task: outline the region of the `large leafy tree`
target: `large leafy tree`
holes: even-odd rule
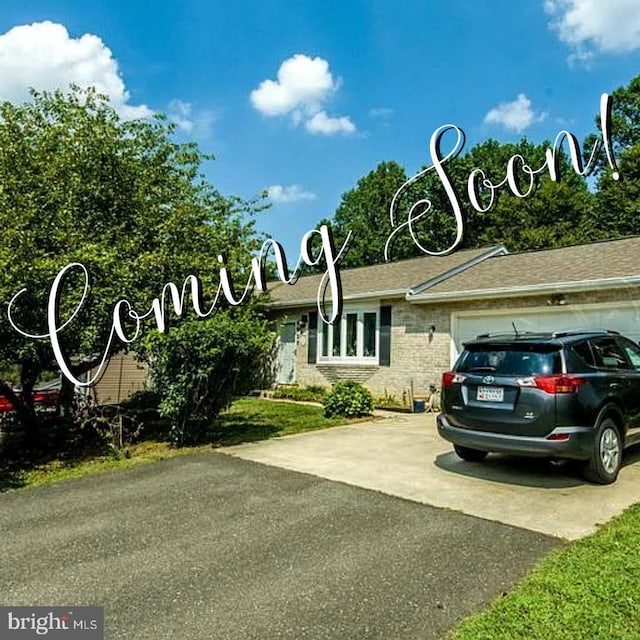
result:
[[[612,94],[613,103],[611,116],[612,142],[621,180],[613,180],[613,171],[604,154],[600,154],[597,175],[597,187],[593,215],[588,223],[591,234],[599,238],[609,238],[640,234],[640,76],[635,76],[628,85],[617,89]],[[601,123],[599,114],[595,120],[599,128]],[[592,142],[591,137],[585,146],[587,150]]]
[[[559,152],[560,181],[552,181],[547,171],[540,172],[533,193],[525,198],[517,198],[506,187],[497,192],[492,206],[484,213],[477,212],[471,204],[467,190],[468,176],[474,169],[481,168],[487,179],[496,185],[504,180],[509,159],[518,153],[535,170],[545,163],[545,151],[551,144],[545,143],[537,145],[525,139],[515,143],[501,143],[491,139],[473,147],[467,152],[445,163],[446,172],[459,200],[464,222],[464,236],[460,248],[471,248],[503,243],[512,251],[556,247],[588,240],[586,223],[592,207],[592,199],[586,180],[574,171],[564,150]],[[341,265],[353,267],[384,262],[384,245],[394,228],[390,222],[389,212],[393,197],[407,179],[404,169],[395,162],[385,162],[359,181],[353,189],[345,193],[335,213],[332,223],[336,235],[343,239],[350,229],[353,234],[348,253]],[[414,234],[423,248],[433,252],[443,251],[453,245],[457,230],[451,202],[442,181],[434,171],[429,171],[398,194],[395,211],[395,226],[404,223],[413,204],[423,201],[415,212],[427,211],[413,226]],[[389,247],[389,255],[393,260],[423,255],[406,226],[396,233]],[[488,189],[480,189],[480,200],[487,205]],[[520,189],[527,190],[527,179],[520,175]]]
[[[217,286],[216,257],[221,252],[230,266],[247,265],[249,252],[257,245],[251,222],[245,222],[248,205],[223,197],[201,178],[201,164],[205,157],[195,144],[178,144],[173,137],[173,126],[164,119],[123,121],[105,99],[90,90],[73,89],[70,93],[33,93],[30,101],[18,105],[7,102],[0,105],[0,226],[3,236],[0,246],[0,297],[6,304],[20,289],[25,289],[14,309],[15,323],[31,334],[46,334],[47,299],[53,279],[61,268],[72,262],[82,263],[91,275],[91,291],[75,319],[60,334],[63,350],[70,355],[75,376],[94,367],[108,343],[114,302],[125,296],[137,310],[148,310],[151,301],[168,281],[180,283],[189,272],[199,275],[205,285]],[[37,438],[38,421],[33,402],[33,387],[43,372],[57,369],[49,341],[24,338],[10,326],[4,312],[0,322],[0,368],[17,367],[22,396],[18,397],[7,383],[0,380],[0,391],[11,400],[31,443]],[[82,281],[72,277],[65,282],[60,299],[60,322],[70,317],[82,294]],[[124,347],[114,340],[111,352]]]
[[[494,205],[485,213],[475,212],[468,199],[465,189],[461,189],[467,224],[463,247],[475,247],[502,242],[510,251],[553,248],[583,242],[588,239],[584,229],[584,221],[588,219],[592,204],[586,179],[575,172],[564,150],[558,150],[559,180],[554,182],[546,169],[538,174],[532,193],[525,197],[517,197],[505,186],[498,193]],[[545,164],[545,151],[552,146],[548,141],[536,145],[525,138],[516,143],[499,143],[492,139],[474,147],[462,159],[466,174],[477,167],[482,168],[494,185],[500,182],[505,178],[508,160],[516,155],[521,155],[532,169],[537,170]],[[529,186],[529,178],[522,172],[516,172],[521,192],[525,193]]]
[[[640,144],[636,144],[617,153],[618,164],[622,180],[616,181],[612,179],[612,170],[607,167],[600,172],[597,182],[598,189],[595,195],[594,215],[588,222],[589,228],[594,237],[604,239],[640,234]]]
[[[389,212],[392,199],[396,193],[408,179],[404,169],[397,163],[392,161],[381,163],[372,171],[358,181],[354,188],[344,193],[331,221],[324,220],[319,224],[330,224],[339,247],[351,230],[351,237],[347,254],[341,261],[341,267],[355,267],[383,262],[386,239],[391,232]],[[392,253],[395,260],[420,255],[420,250],[412,241],[409,234],[399,234],[393,243]],[[406,219],[407,205],[410,195],[400,198],[397,217]]]

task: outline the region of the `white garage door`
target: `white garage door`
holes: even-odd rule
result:
[[[636,341],[640,342],[640,301],[616,305],[593,305],[557,307],[534,310],[516,310],[505,312],[488,312],[480,314],[461,314],[452,316],[452,364],[461,350],[463,343],[485,333],[513,332],[513,322],[519,331],[555,331],[578,328],[600,328],[616,330]]]

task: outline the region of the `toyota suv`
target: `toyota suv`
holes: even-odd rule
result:
[[[453,443],[457,455],[466,461],[482,461],[489,452],[582,460],[587,478],[596,483],[609,484],[616,480],[620,468],[623,448],[640,440],[640,346],[616,332],[604,330],[576,330],[542,334],[523,333],[483,335],[466,344],[452,371],[445,373],[442,379],[442,413],[436,418],[440,436]]]

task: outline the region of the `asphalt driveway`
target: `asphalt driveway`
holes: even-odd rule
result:
[[[246,459],[303,472],[431,505],[458,510],[468,514],[524,528],[569,540],[582,537],[594,531],[598,526],[640,499],[640,447],[625,453],[622,470],[616,483],[609,486],[592,485],[584,480],[574,465],[550,464],[539,460],[496,455],[491,455],[482,463],[464,462],[455,455],[450,444],[438,437],[433,414],[404,414],[381,412],[377,421],[226,448],[227,453]]]
[[[213,453],[181,457],[117,473],[73,480],[40,489],[20,491],[0,496],[0,590],[2,605],[104,605],[106,638],[149,639],[285,639],[438,638],[459,618],[480,608],[513,584],[539,557],[560,544],[557,540],[524,530],[273,467]]]

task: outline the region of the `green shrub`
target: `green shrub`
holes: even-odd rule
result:
[[[274,390],[273,395],[273,399],[286,399],[298,401],[303,401],[322,402],[327,394],[327,389],[319,385],[311,385],[304,387],[300,387],[296,385],[292,386],[279,387]]]
[[[170,332],[164,334],[154,331],[145,336],[140,353],[150,367],[152,388],[160,397],[159,414],[170,422],[170,437],[173,444],[178,446],[201,442],[207,435],[208,426],[222,411],[230,406],[234,396],[244,394],[263,385],[268,377],[275,336],[254,309],[246,307],[220,310],[205,321],[186,319],[171,328]]]
[[[112,453],[119,454],[126,451],[125,447],[137,441],[142,429],[143,424],[134,413],[123,410],[119,405],[96,405],[86,404],[77,411],[74,417],[79,423],[82,430],[86,432],[88,438],[95,437]]]
[[[152,411],[157,410],[161,400],[160,394],[156,391],[149,389],[143,389],[135,392],[130,397],[123,400],[120,404],[127,409],[133,411]]]
[[[374,404],[372,395],[366,388],[359,383],[354,381],[346,381],[335,384],[332,389],[326,396],[323,403],[326,417],[339,416],[350,417],[358,417],[371,414],[374,408]]]

